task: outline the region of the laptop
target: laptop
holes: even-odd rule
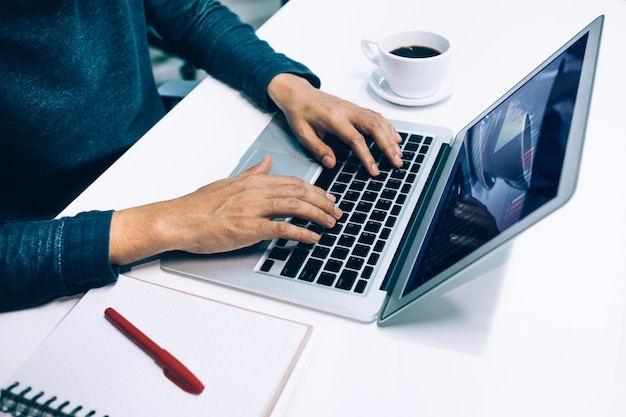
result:
[[[466,268],[566,203],[574,192],[578,174],[604,16],[599,16],[537,68],[454,136],[448,128],[421,124],[410,121],[391,121],[403,137],[403,167],[393,168],[373,144],[370,149],[379,160],[380,177],[369,177],[352,151],[333,137],[338,163],[333,170],[322,168],[296,141],[282,116],[276,115],[242,157],[231,175],[236,175],[270,154],[274,160],[271,174],[297,176],[317,184],[335,195],[345,214],[335,227],[326,229],[299,218],[281,219],[317,231],[323,238],[314,246],[281,239],[266,241],[244,249],[218,255],[165,254],[160,261],[163,270],[233,287],[360,321],[384,323],[436,289],[460,276]]]

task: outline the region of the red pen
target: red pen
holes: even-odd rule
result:
[[[158,365],[163,369],[165,376],[181,388],[187,392],[195,394],[200,394],[204,388],[203,384],[179,361],[167,351],[161,348],[114,309],[110,307],[105,309],[105,317],[118,329],[155,360]]]

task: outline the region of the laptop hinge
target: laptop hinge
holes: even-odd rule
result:
[[[428,204],[423,203],[431,200],[436,184],[435,178],[440,178],[444,166],[451,149],[450,144],[444,143],[440,149],[434,163],[434,166],[426,180],[424,187],[409,221],[409,225],[404,232],[400,245],[397,249],[391,264],[381,285],[380,289],[387,292],[392,289],[398,277],[392,273],[400,255],[404,253],[402,246],[408,242],[412,242],[411,235],[415,234],[415,225],[420,223],[423,217]]]

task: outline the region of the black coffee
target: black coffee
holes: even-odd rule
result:
[[[426,58],[436,56],[442,53],[437,50],[430,47],[418,45],[411,45],[398,48],[391,51],[391,55],[392,54],[403,57],[412,58]]]

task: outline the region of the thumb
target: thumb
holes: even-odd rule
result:
[[[251,174],[261,174],[266,175],[270,172],[272,164],[272,158],[267,154],[259,163],[253,166],[244,172],[245,175]]]

